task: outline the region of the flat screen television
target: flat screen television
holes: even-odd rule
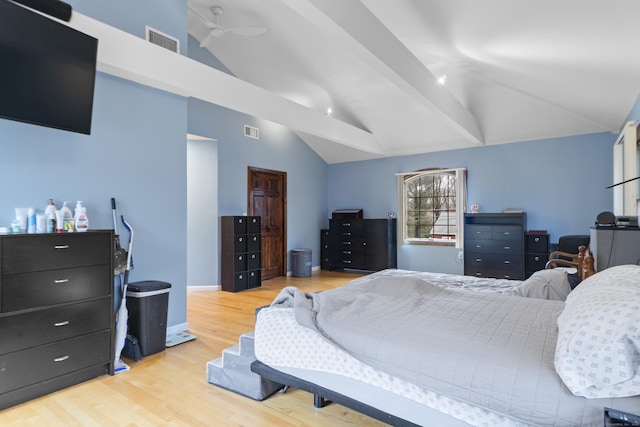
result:
[[[92,118],[97,54],[97,39],[76,30],[38,13],[7,0],[0,0],[0,118],[13,120],[86,134],[90,134]]]

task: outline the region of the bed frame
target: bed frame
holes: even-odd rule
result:
[[[394,426],[403,427],[418,427],[418,425],[380,410],[349,397],[288,374],[277,370],[259,361],[254,361],[251,365],[251,370],[255,373],[265,378],[291,387],[309,392],[314,395],[314,407],[321,408],[332,402],[334,402],[376,419]]]
[[[399,427],[415,427],[420,425],[392,414],[330,389],[274,368],[256,360],[251,365],[251,371],[269,380],[311,393],[314,397],[314,404],[315,408],[321,408],[332,402],[337,403],[378,420]],[[584,246],[580,246],[577,262],[572,265],[563,264],[564,260],[557,259],[558,264],[551,267],[547,264],[547,268],[566,266],[577,268],[578,274],[581,281],[594,274],[594,259],[590,251]],[[452,426],[456,425],[469,425],[463,422],[426,407],[422,410],[433,414],[440,421]]]

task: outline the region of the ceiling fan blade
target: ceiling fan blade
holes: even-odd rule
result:
[[[225,30],[241,36],[257,36],[265,33],[268,31],[267,27],[255,26],[257,27],[252,27],[246,26],[248,27],[234,27],[228,28]]]

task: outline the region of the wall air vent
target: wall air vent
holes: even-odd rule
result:
[[[245,136],[250,138],[259,139],[259,129],[248,125],[244,125],[244,134]]]
[[[150,27],[146,26],[146,37],[147,41],[164,48],[174,52],[179,53],[179,40],[158,31]]]

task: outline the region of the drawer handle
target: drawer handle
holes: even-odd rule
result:
[[[536,261],[540,261],[541,258],[539,256],[535,256],[534,259]]]
[[[540,238],[539,237],[535,237],[534,240],[534,242],[539,242],[540,240]]]
[[[482,231],[476,231],[475,233],[479,235],[480,234],[482,234]]]
[[[504,232],[504,235],[510,235],[510,232]]]
[[[342,223],[343,227],[350,227],[351,225],[351,223],[343,223],[343,225]]]
[[[509,260],[505,260],[504,263],[505,264],[510,264],[510,261]]]
[[[60,322],[54,323],[54,326],[57,327],[65,326],[70,324],[70,322],[68,321],[64,321]]]
[[[353,252],[349,251],[343,251],[343,254],[350,254]]]
[[[64,356],[58,357],[53,360],[56,362],[62,362],[68,359],[69,359],[70,356],[66,355]]]
[[[505,250],[509,250],[512,248],[509,246],[505,246],[504,248]]]
[[[345,232],[341,234],[343,234],[343,236],[349,236],[352,234],[349,232]]]
[[[476,245],[476,248],[482,248],[482,245]]]
[[[343,260],[343,263],[348,264],[352,263],[351,262],[350,260]]]
[[[54,249],[68,249],[69,247],[69,245],[54,245]]]
[[[476,258],[476,262],[482,262],[482,259],[480,258]]]
[[[351,245],[351,242],[343,242],[343,245]]]
[[[70,281],[68,280],[70,279],[57,279],[59,280],[54,280],[54,283],[59,284],[65,283]]]

